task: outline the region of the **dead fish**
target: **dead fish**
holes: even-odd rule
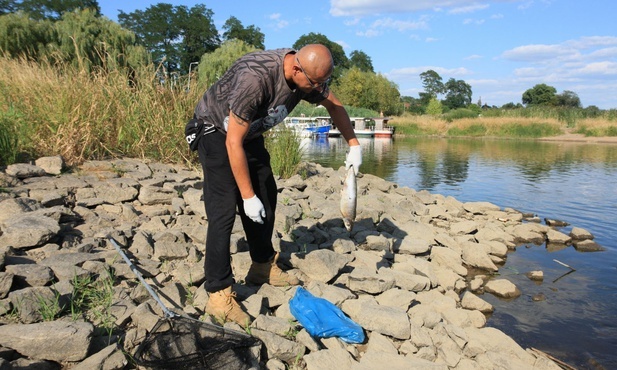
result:
[[[350,232],[356,217],[357,195],[357,181],[353,167],[350,167],[347,171],[347,173],[343,183],[343,187],[341,191],[340,209],[345,227]]]

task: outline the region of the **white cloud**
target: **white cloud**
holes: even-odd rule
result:
[[[330,14],[334,16],[360,16],[393,13],[406,13],[429,10],[438,11],[442,11],[442,9],[451,9],[449,12],[458,13],[481,10],[489,5],[479,4],[477,0],[365,0],[361,1],[355,0],[331,0]],[[499,3],[516,1],[520,0],[489,0],[488,3]]]
[[[376,29],[380,28],[383,29],[394,29],[400,32],[411,30],[423,29],[427,28],[426,17],[422,17],[419,21],[403,21],[397,20],[390,18],[382,18],[377,20],[372,23],[371,28]]]
[[[410,67],[395,69],[386,74],[389,76],[394,76],[404,78],[415,77],[419,77],[420,74],[429,70],[432,70],[438,73],[443,78],[459,77],[469,75],[472,73],[467,69],[462,67],[449,69],[448,68],[433,66],[419,66],[417,67]]]
[[[475,54],[464,58],[464,60],[474,60],[483,59],[483,56]]]
[[[474,19],[468,18],[464,20],[463,19],[463,24],[466,25],[472,24],[479,25],[483,24],[486,21],[482,19]]]
[[[338,44],[345,49],[350,49],[351,47],[350,45],[343,41],[336,41],[334,42]]]
[[[457,7],[452,9],[447,13],[453,14],[470,13],[488,8],[490,4],[483,4],[475,3],[467,6]]]
[[[508,60],[514,61],[537,62],[537,61],[550,60],[554,58],[572,54],[574,50],[563,45],[552,45],[536,44],[534,45],[528,45],[516,47],[510,50],[508,50],[502,53],[502,57]]]

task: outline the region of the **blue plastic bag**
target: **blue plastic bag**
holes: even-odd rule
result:
[[[314,296],[302,287],[298,287],[294,296],[289,303],[291,313],[306,330],[311,336],[323,338],[334,337],[338,337],[346,343],[362,343],[365,339],[364,332],[361,326],[360,326],[349,318],[336,306],[325,299]]]

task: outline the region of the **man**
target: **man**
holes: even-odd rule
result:
[[[209,293],[209,300],[205,309],[207,313],[223,321],[233,321],[246,326],[251,319],[239,306],[232,291],[233,278],[230,260],[230,238],[237,206],[248,243],[252,263],[245,282],[252,284],[268,283],[275,286],[298,285],[299,281],[279,268],[271,239],[273,233],[277,191],[262,133],[283,121],[301,99],[326,107],[335,124],[350,146],[345,166],[353,167],[356,174],[362,161],[360,146],[346,111],[338,99],[328,90],[328,83],[334,67],[332,56],[324,45],[308,45],[297,51],[286,49],[253,52],[239,58],[221,78],[208,89],[198,103],[193,118],[187,125],[187,139],[192,149],[197,150],[204,174],[203,194],[208,222],[205,257],[206,289]]]

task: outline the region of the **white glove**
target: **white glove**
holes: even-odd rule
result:
[[[359,171],[359,168],[362,163],[362,157],[361,148],[360,144],[355,146],[350,146],[349,151],[346,158],[345,164],[346,170],[353,166],[356,177]]]
[[[244,213],[245,211],[246,216],[256,223],[263,224],[264,222],[262,218],[266,218],[266,212],[264,207],[262,203],[258,197],[255,195],[248,199],[243,199]]]

